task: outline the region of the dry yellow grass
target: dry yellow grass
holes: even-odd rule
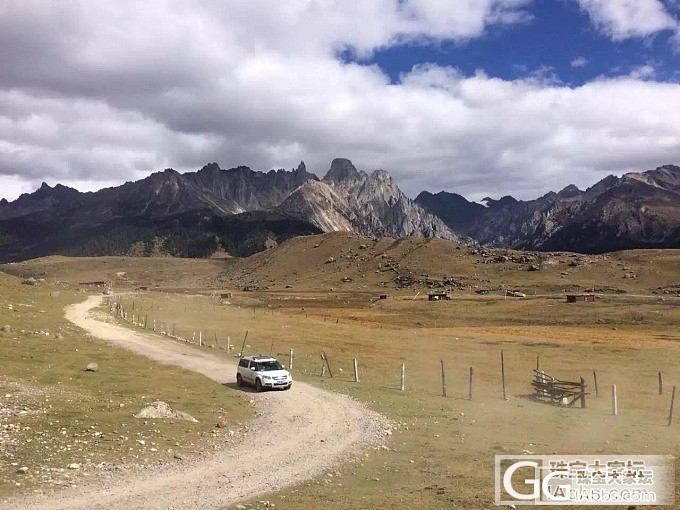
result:
[[[678,304],[663,304],[654,324],[621,325],[573,324],[568,327],[546,324],[537,326],[516,310],[527,302],[489,298],[433,303],[394,300],[393,321],[384,319],[384,310],[353,309],[331,297],[308,296],[304,303],[315,302],[315,307],[268,308],[268,295],[261,295],[261,307],[250,293],[228,305],[216,299],[149,293],[123,299],[129,309],[132,302],[159,322],[176,322],[176,331],[187,339],[199,331],[211,346],[218,331],[218,345],[224,350],[227,334],[238,351],[248,330],[246,353],[274,354],[287,364],[289,349],[294,349],[294,376],[363,399],[401,424],[388,451],[379,451],[333,475],[268,499],[281,508],[389,508],[399,504],[415,508],[489,508],[493,492],[493,454],[529,451],[536,453],[680,453],[680,435],[675,427],[666,427],[670,386],[680,382],[677,334]],[[592,393],[592,370],[597,369],[601,397],[588,396],[586,410],[555,407],[530,400],[530,379],[538,355],[543,369],[559,378],[571,380],[584,376]],[[467,306],[467,324],[458,328],[444,319],[439,327],[414,325]],[[504,349],[510,401],[501,400],[499,350]],[[620,416],[612,417],[608,394],[610,384],[618,384]],[[329,355],[334,377],[319,378],[322,349]],[[484,320],[495,314],[519,317],[514,325],[488,324]],[[475,367],[474,401],[467,401],[467,376],[470,365]],[[445,359],[448,398],[441,397],[439,359]],[[398,391],[400,363],[406,363],[406,392]],[[638,304],[616,303],[615,310],[637,314]],[[664,372],[666,394],[657,395],[657,371]],[[353,382],[352,358],[358,357],[360,383]],[[537,314],[550,312],[548,307],[536,307]],[[298,295],[276,301],[300,301]],[[469,324],[476,312],[479,326]],[[381,319],[372,321],[373,311]],[[576,307],[593,306],[587,302]]]
[[[441,240],[374,240],[341,234],[295,239],[271,251],[243,260],[224,262],[158,260],[154,262],[120,259],[107,269],[97,261],[87,261],[87,278],[124,271],[159,286],[158,291],[129,294],[122,302],[159,323],[175,324],[176,333],[187,339],[200,332],[209,346],[218,338],[218,352],[225,356],[227,335],[237,352],[247,331],[246,353],[274,354],[287,364],[289,348],[295,349],[294,377],[356,396],[400,423],[389,447],[302,486],[266,498],[278,508],[310,509],[415,508],[491,508],[493,497],[493,454],[536,453],[638,453],[680,454],[679,424],[666,427],[670,386],[680,383],[680,300],[671,289],[680,284],[680,250],[644,250],[588,258],[562,252],[543,261],[540,271],[528,271],[528,263],[484,263],[480,254]],[[601,396],[588,395],[586,410],[550,406],[530,400],[530,382],[537,355],[545,372],[562,379],[576,380],[582,375],[593,393],[592,370],[597,370]],[[451,301],[427,302],[427,288],[395,289],[393,277],[409,272],[417,278],[454,277],[464,281],[464,290],[453,290]],[[23,271],[45,270],[50,279],[78,281],[80,260],[56,264],[50,259],[21,265]],[[566,304],[563,293],[594,287],[604,289],[596,303]],[[505,353],[509,401],[502,401],[499,360],[501,348]],[[611,384],[618,384],[620,416],[612,417],[608,394]],[[322,349],[329,355],[334,377],[319,378]],[[448,398],[442,398],[438,360],[446,362]],[[504,288],[517,288],[529,294],[527,299],[503,299]],[[467,400],[468,367],[475,366],[474,400]],[[209,295],[222,290],[235,291],[229,304]],[[400,363],[406,364],[406,392],[398,390]],[[264,292],[241,292],[242,286],[252,283],[270,288]],[[666,393],[657,395],[657,371],[663,371]],[[360,383],[352,381],[352,358],[358,357]],[[120,280],[115,287],[133,290],[134,284]],[[489,295],[477,296],[475,289],[492,288]],[[375,302],[373,298],[386,291],[390,299]],[[659,286],[670,289],[669,294],[652,294]],[[398,270],[384,266],[387,262],[398,262]],[[180,288],[190,294],[166,293]],[[507,252],[492,251],[491,258]]]

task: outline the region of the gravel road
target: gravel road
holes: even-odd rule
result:
[[[388,420],[347,396],[330,392],[296,381],[289,392],[251,393],[258,416],[248,427],[248,435],[235,443],[226,443],[217,451],[195,458],[161,466],[149,473],[125,473],[111,479],[101,479],[84,486],[66,489],[56,493],[0,502],[0,509],[26,508],[35,510],[80,509],[215,509],[284,488],[310,479],[324,471],[381,443],[389,426]],[[116,346],[141,354],[161,363],[175,365],[203,374],[218,383],[235,383],[235,363],[212,354],[162,337],[137,332],[97,320],[90,311],[102,302],[100,296],[93,296],[81,303],[69,306],[65,313],[66,318],[96,337]]]

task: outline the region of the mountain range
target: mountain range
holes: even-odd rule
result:
[[[680,166],[666,165],[649,171],[628,173],[620,177],[610,175],[583,191],[571,184],[557,193],[550,192],[535,200],[519,201],[508,195],[498,200],[484,198],[484,205],[468,201],[460,195],[442,192],[435,195],[423,191],[416,199],[416,203],[443,219],[450,228],[459,233],[471,237],[480,243],[493,246],[548,251],[566,250],[587,253],[597,253],[636,248],[680,248]]]
[[[669,165],[641,173],[628,173],[621,177],[609,176],[583,192],[573,185],[531,201],[518,201],[508,195],[498,200],[486,199],[480,205],[454,193],[441,192],[434,194],[424,191],[413,201],[404,194],[384,169],[368,173],[358,170],[350,161],[342,158],[333,160],[323,180],[307,171],[303,162],[294,171],[276,170],[261,173],[242,166],[226,170],[211,162],[198,171],[181,174],[169,168],[140,180],[86,194],[59,184],[53,187],[44,183],[39,189],[12,202],[0,199],[0,261],[13,261],[56,253],[71,255],[141,255],[208,256],[219,250],[240,257],[260,251],[296,236],[333,231],[347,231],[375,237],[439,237],[465,243],[477,242],[497,246],[544,250],[565,250],[595,253],[627,248],[680,247],[680,167]]]

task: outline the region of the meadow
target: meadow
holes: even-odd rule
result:
[[[236,361],[238,354],[272,354],[287,366],[292,348],[294,378],[355,397],[394,420],[396,427],[387,444],[301,485],[266,497],[267,505],[287,509],[412,508],[416,509],[489,508],[493,505],[494,454],[680,454],[680,423],[667,424],[671,389],[680,383],[680,251],[646,250],[594,256],[563,253],[532,257],[540,262],[539,270],[530,270],[523,253],[498,250],[482,252],[435,240],[377,240],[336,234],[295,239],[270,251],[240,260],[127,259],[123,258],[79,259],[52,257],[2,268],[17,275],[43,275],[48,285],[65,288],[59,301],[40,298],[56,321],[64,304],[81,297],[79,281],[104,279],[117,293],[115,298],[139,323],[175,334],[180,341]],[[153,390],[130,385],[125,402],[117,397],[124,380],[97,389],[115,404],[139,408],[142,395],[155,394],[209,424],[216,416],[247,417],[241,391],[207,383],[201,377],[140,360],[137,371],[154,370]],[[538,359],[542,370],[559,379],[577,381],[583,376],[587,386],[586,408],[549,405],[532,399],[531,379]],[[55,352],[55,359],[70,360],[72,371],[42,382],[47,386],[72,377],[78,391],[89,391],[77,369],[106,346],[82,338],[77,345]],[[459,284],[450,290],[451,300],[427,301],[427,294],[444,278],[454,278]],[[596,302],[567,303],[565,294],[595,289]],[[504,356],[508,400],[502,398],[500,353]],[[612,414],[610,390],[617,385],[619,416]],[[118,373],[130,375],[129,354],[123,355]],[[395,279],[406,275],[418,281],[408,286],[395,285]],[[333,374],[320,376],[324,351]],[[507,288],[523,291],[526,298],[505,297]],[[474,367],[473,396],[469,399],[469,367]],[[446,397],[442,396],[441,362],[446,370]],[[266,506],[259,497],[245,505],[254,509]],[[176,391],[179,372],[186,378],[182,393]],[[400,391],[401,364],[405,365],[405,389]],[[354,381],[353,359],[357,358],[359,382]],[[658,372],[663,375],[663,395],[658,392]],[[140,330],[144,328],[117,318],[122,325]],[[26,357],[12,361],[20,372]],[[593,371],[597,373],[599,396],[595,395]],[[27,376],[14,372],[13,380]],[[111,420],[120,424],[122,415]]]

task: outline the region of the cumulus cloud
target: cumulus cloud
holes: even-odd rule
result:
[[[0,5],[3,28],[0,32],[0,83],[0,194],[9,197],[43,180],[90,187],[138,178],[166,167],[190,171],[214,160],[224,167],[246,164],[255,169],[292,168],[303,158],[310,170],[323,175],[333,157],[348,157],[365,170],[384,168],[412,195],[423,189],[456,191],[472,198],[509,193],[526,198],[573,182],[584,187],[609,172],[644,169],[675,160],[680,152],[680,85],[651,82],[643,75],[598,80],[577,88],[565,86],[548,66],[513,81],[490,77],[481,70],[469,76],[455,68],[421,63],[392,83],[378,66],[340,61],[337,53],[350,50],[363,59],[378,49],[395,44],[468,39],[482,36],[492,25],[525,23],[530,17],[524,0],[469,0],[457,2],[428,0],[353,2],[310,0],[187,3],[175,2],[38,2],[14,0]]]
[[[660,31],[677,28],[678,23],[668,11],[660,0],[577,0],[582,8],[587,12],[590,18],[597,28],[616,41],[637,37],[644,37],[655,34]]]

